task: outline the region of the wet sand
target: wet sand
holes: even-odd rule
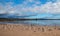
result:
[[[59,27],[49,26],[42,26],[34,25],[30,25],[18,24],[0,24],[0,36],[60,36],[60,25]]]

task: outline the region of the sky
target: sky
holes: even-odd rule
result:
[[[60,18],[60,0],[0,0],[0,14],[4,15],[2,14],[8,14],[3,16],[2,17],[6,17],[11,16],[9,17],[14,16],[29,16],[24,18],[54,18],[52,19],[58,18],[56,19]],[[1,16],[0,17],[1,19]]]

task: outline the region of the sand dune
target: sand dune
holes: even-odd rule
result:
[[[59,27],[49,26],[43,26],[33,25],[35,26],[30,25],[18,24],[0,24],[0,36],[60,36],[60,25]]]

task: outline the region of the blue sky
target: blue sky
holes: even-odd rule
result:
[[[29,1],[27,0],[0,0],[0,3],[5,4],[9,2],[11,2],[15,4],[13,5],[21,4],[25,1]],[[54,2],[56,1],[54,0],[48,0],[50,1],[46,0],[35,0],[32,2],[27,3],[30,4],[34,2],[34,1],[38,1],[42,3],[40,4],[45,4],[47,2],[51,2],[49,1]]]
[[[60,16],[60,0],[0,0],[0,14],[4,14],[8,14],[10,17],[15,15],[18,16],[29,16],[31,17],[25,17],[28,18],[54,18],[52,19],[57,18],[57,19],[60,18],[59,16]],[[8,17],[7,15],[5,16]],[[59,15],[57,15],[58,13]],[[31,15],[32,16],[30,16],[30,15]],[[0,17],[1,17],[1,16],[0,15]],[[3,15],[3,17],[4,17],[4,16]]]

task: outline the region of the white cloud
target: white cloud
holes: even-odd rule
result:
[[[59,13],[60,13],[60,2],[54,2],[56,3],[48,2],[47,3],[43,5],[40,7],[41,9],[40,8],[41,12],[53,13],[55,14],[56,12],[56,14]]]
[[[43,13],[54,13],[52,14],[60,13],[60,2],[57,2],[60,0],[56,0],[58,1],[53,3],[51,1],[46,3],[47,4],[44,4],[40,6],[36,5],[39,4],[41,4],[41,2],[33,0],[27,0],[25,1],[21,4],[15,5],[17,6],[11,6],[13,5],[12,2],[9,3],[4,6],[5,5],[0,4],[0,14],[4,14],[5,13],[10,14],[23,15],[23,13],[25,13],[24,16],[26,13],[25,12],[29,12],[40,13],[40,14]],[[34,2],[35,3],[29,6],[28,4],[32,3]],[[29,2],[30,2],[31,3],[29,3]]]
[[[47,3],[40,6],[37,6],[37,4],[41,4],[41,2],[39,3],[40,2],[35,2],[35,4],[31,5],[34,7],[29,7],[25,10],[28,11],[28,10],[32,12],[42,13],[46,13],[59,14],[60,12],[60,0],[55,0],[56,1],[54,3],[50,1],[51,2],[47,2]],[[53,0],[51,0],[53,1],[55,1]]]

